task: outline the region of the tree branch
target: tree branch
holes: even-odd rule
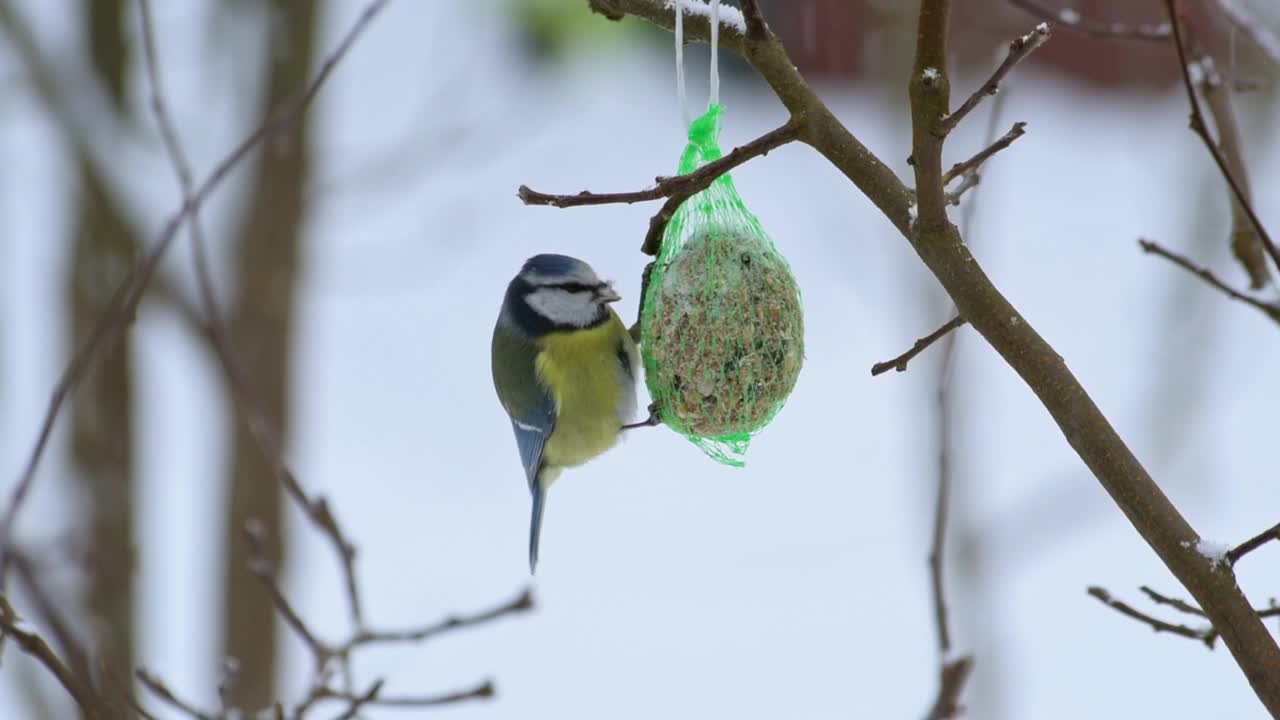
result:
[[[1242,193],[1252,202],[1252,194],[1243,152],[1230,97],[1210,57],[1203,55],[1196,61],[1202,72],[1198,84],[1218,134],[1217,144],[1223,155],[1232,177],[1239,182]],[[1232,219],[1228,243],[1234,255],[1250,279],[1250,289],[1259,290],[1270,281],[1270,272],[1263,244],[1256,229],[1249,219],[1248,211],[1234,194],[1231,198]]]
[[[1280,269],[1280,253],[1252,206],[1245,187],[1232,171],[1224,154],[1209,134],[1207,126],[1191,76],[1186,44],[1176,6],[1176,0],[1164,0],[1171,25],[1184,87],[1191,107],[1190,127],[1206,146],[1227,183],[1237,205],[1244,212],[1257,235],[1257,241]]]
[[[1197,629],[1182,625],[1169,623],[1153,617],[1135,609],[1126,603],[1115,599],[1103,588],[1096,586],[1090,586],[1087,591],[1089,595],[1124,615],[1148,625],[1156,632],[1166,632],[1184,637],[1201,641],[1210,649],[1214,648],[1217,635],[1212,628]]]
[[[1226,555],[1227,562],[1233,566],[1243,557],[1271,541],[1280,542],[1280,524],[1277,524],[1230,550]]]
[[[107,308],[84,342],[75,352],[54,388],[34,446],[13,491],[10,503],[0,524],[0,579],[5,576],[8,565],[8,550],[20,510],[31,489],[39,463],[49,443],[55,422],[66,399],[77,386],[102,351],[113,344],[133,323],[138,305],[147,285],[176,237],[182,223],[196,211],[230,173],[264,141],[293,125],[309,106],[359,36],[390,0],[372,0],[335,49],[325,60],[311,82],[295,100],[273,114],[267,122],[255,130],[215,167],[213,171],[167,222],[154,243],[135,265],[107,302]]]
[[[954,165],[943,176],[943,185],[949,184],[956,178],[974,173],[993,155],[1006,148],[1019,138],[1025,134],[1026,122],[1020,121],[1014,123],[1011,129],[1004,135],[970,158]]]
[[[1007,56],[983,85],[977,90],[954,112],[944,118],[936,132],[944,136],[952,131],[985,97],[998,93],[1000,82],[1014,67],[1047,41],[1051,34],[1050,26],[1046,23],[1042,22],[1031,31],[1011,42]],[[943,66],[927,66],[938,68]]]
[[[798,125],[792,120],[775,129],[688,174],[657,179],[655,187],[646,190],[631,192],[596,194],[585,190],[573,195],[556,195],[534,191],[524,184],[519,187],[517,195],[527,205],[547,205],[560,208],[589,205],[632,203],[669,198],[662,208],[652,219],[641,251],[654,257],[658,254],[664,229],[677,208],[688,198],[710,186],[716,178],[751,159],[766,155],[772,150],[798,139]]]
[[[1165,23],[1156,25],[1146,24],[1131,25],[1082,17],[1077,11],[1070,9],[1055,11],[1036,0],[1009,0],[1010,4],[1023,10],[1042,20],[1053,22],[1076,32],[1103,39],[1138,40],[1160,42],[1168,41],[1172,35],[1169,25]]]
[[[1265,708],[1280,716],[1280,649],[1236,584],[1232,574],[1194,549],[1200,537],[1157,485],[1073,375],[1058,351],[1046,342],[994,286],[947,217],[941,165],[942,139],[935,134],[947,113],[949,90],[946,74],[947,2],[925,0],[921,7],[916,60],[910,83],[913,153],[918,214],[913,223],[910,194],[897,175],[841,124],[802,78],[776,38],[755,42],[728,28],[721,36],[722,47],[739,52],[756,68],[800,126],[800,140],[814,147],[868,197],[906,238],[955,303],[960,316],[965,318],[1036,394],[1069,443],[1146,542],[1206,612]],[[594,9],[614,19],[634,14],[670,30],[674,16],[662,0],[587,0]],[[692,17],[684,30],[691,41],[705,40],[707,23]],[[925,68],[939,71],[933,82],[925,83]]]
[[[953,318],[932,333],[917,340],[910,349],[898,356],[889,360],[875,363],[871,369],[871,375],[875,376],[885,373],[891,369],[901,372],[905,371],[909,362],[935,342],[950,332],[965,324],[965,320],[958,316]]]
[[[0,594],[0,637],[11,637],[22,651],[47,669],[67,692],[78,706],[86,720],[105,720],[111,716],[91,687],[82,682],[37,633],[24,630],[18,626],[18,617],[5,594]]]
[[[139,683],[158,698],[193,720],[219,720],[214,714],[202,710],[190,703],[180,698],[168,688],[166,684],[157,676],[144,669],[140,668],[135,671],[135,676]]]
[[[495,696],[495,690],[491,681],[485,681],[472,688],[438,695],[414,696],[393,696],[383,697],[375,692],[381,688],[380,684],[375,684],[374,688],[359,696],[329,688],[323,688],[320,693],[320,700],[342,700],[349,703],[348,714],[339,717],[351,717],[351,707],[358,709],[365,706],[375,707],[416,708],[435,707],[460,703],[468,700],[489,698]]]
[[[1138,243],[1144,252],[1162,257],[1198,277],[1211,287],[1216,289],[1233,300],[1247,304],[1262,312],[1275,322],[1280,323],[1280,305],[1264,302],[1238,291],[1222,282],[1209,270],[1196,264],[1185,256],[1178,254],[1163,247],[1156,242],[1139,238]]]

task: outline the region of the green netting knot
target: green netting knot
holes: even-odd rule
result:
[[[643,300],[641,349],[649,391],[660,409],[664,424],[689,438],[714,460],[740,467],[751,438],[774,418],[793,388],[803,361],[803,322],[800,292],[786,261],[738,195],[728,173],[678,207],[664,233],[663,242]],[[680,158],[679,173],[684,175],[722,156],[718,143],[722,108],[715,104],[689,128],[689,142]]]

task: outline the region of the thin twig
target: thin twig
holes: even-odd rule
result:
[[[1138,588],[1154,602],[1158,604],[1167,605],[1182,612],[1203,618],[1207,617],[1203,611],[1197,607],[1180,599],[1167,596],[1160,593],[1145,585]]]
[[[321,689],[319,694],[321,699],[341,700],[350,703],[359,702],[364,706],[411,708],[431,707],[454,704],[475,699],[494,697],[495,691],[492,681],[485,681],[473,688],[439,695],[415,696],[377,696],[367,699],[360,696],[326,687]]]
[[[1271,541],[1280,542],[1280,524],[1277,524],[1230,550],[1226,555],[1227,562],[1232,566],[1246,555]]]
[[[1227,91],[1211,57],[1198,50],[1196,63],[1201,71],[1197,86],[1202,94],[1217,133],[1217,146],[1221,151],[1232,176],[1238,182],[1245,197],[1252,203],[1252,194],[1242,146],[1231,101],[1231,94]],[[1228,240],[1230,248],[1250,279],[1250,288],[1257,291],[1270,281],[1269,266],[1262,242],[1242,203],[1233,194],[1231,198],[1232,222]]]
[[[950,205],[955,206],[959,205],[964,194],[968,191],[976,187],[980,182],[981,176],[977,171],[972,171],[964,174],[962,181],[952,190],[947,192],[945,195],[946,202]]]
[[[1004,135],[970,158],[954,165],[943,175],[943,184],[947,185],[958,177],[974,172],[993,155],[1006,148],[1025,133],[1026,121],[1020,121],[1014,123],[1011,129]]]
[[[246,523],[243,532],[249,547],[249,570],[260,581],[271,597],[272,603],[288,625],[311,650],[318,673],[333,655],[333,650],[313,633],[284,594],[268,559],[265,528],[259,520],[252,519]]]
[[[909,362],[935,342],[950,332],[967,323],[964,319],[958,316],[952,319],[942,326],[928,335],[917,340],[910,349],[898,356],[889,360],[875,363],[870,370],[873,377],[884,373],[891,369],[901,372],[905,371]]]
[[[26,654],[46,668],[64,688],[81,710],[86,720],[95,720],[109,718],[109,713],[92,689],[81,680],[37,633],[18,628],[18,617],[5,594],[0,593],[0,637],[12,637],[18,646]]]
[[[1138,243],[1144,252],[1155,254],[1166,259],[1201,279],[1210,286],[1218,290],[1231,299],[1252,306],[1265,314],[1275,322],[1280,323],[1280,305],[1264,302],[1232,288],[1220,280],[1209,270],[1196,264],[1186,257],[1164,248],[1156,242],[1139,238]]]
[[[1209,649],[1213,649],[1217,636],[1212,628],[1202,629],[1196,629],[1183,625],[1169,623],[1141,612],[1121,601],[1114,599],[1105,589],[1095,586],[1090,586],[1087,593],[1118,612],[1148,625],[1156,632],[1166,632],[1188,638],[1198,640],[1206,644]]]
[[[959,108],[941,120],[936,131],[941,137],[947,135],[987,96],[995,95],[998,91],[1000,82],[1015,66],[1048,40],[1052,28],[1046,23],[1042,22],[1031,31],[1011,42],[1007,56],[983,85],[965,100]]]
[[[652,219],[641,252],[656,256],[660,246],[663,231],[677,208],[688,198],[710,186],[717,178],[736,167],[754,158],[766,155],[772,150],[799,139],[799,124],[790,120],[783,125],[731,151],[720,158],[684,175],[658,178],[654,187],[642,191],[614,193],[593,193],[585,190],[572,195],[558,195],[538,192],[525,185],[519,187],[517,195],[527,205],[546,205],[561,208],[589,205],[612,204],[628,204],[668,198],[666,203]]]
[[[1259,242],[1275,264],[1280,268],[1280,251],[1272,241],[1270,236],[1254,209],[1245,189],[1232,172],[1226,158],[1216,142],[1211,138],[1191,76],[1186,45],[1176,6],[1176,0],[1165,0],[1165,4],[1172,29],[1184,86],[1191,107],[1190,128],[1201,139],[1213,158],[1236,200],[1245,213],[1257,234]]]
[[[32,487],[38,466],[50,440],[55,422],[66,399],[85,375],[102,349],[115,341],[133,322],[140,301],[148,283],[177,235],[182,223],[195,212],[230,173],[264,141],[292,125],[310,105],[333,71],[374,17],[388,4],[389,0],[372,0],[322,65],[310,83],[296,99],[281,108],[233,149],[165,224],[156,240],[113,293],[85,342],[78,348],[54,387],[33,448],[12,493],[11,501],[0,524],[0,579],[5,576],[9,562],[8,552],[19,512]]]
[[[1103,39],[1138,40],[1161,42],[1168,41],[1172,35],[1168,23],[1154,24],[1127,24],[1093,19],[1082,17],[1076,10],[1066,9],[1056,11],[1035,0],[1009,0],[1011,4],[1043,20],[1053,22],[1074,31]]]
[[[166,684],[155,675],[144,669],[140,668],[135,671],[135,676],[139,683],[158,698],[194,720],[218,720],[216,714],[203,711],[192,704],[180,698],[168,688]]]
[[[70,623],[57,608],[53,598],[43,584],[30,557],[22,548],[14,547],[11,552],[12,567],[27,596],[32,600],[35,610],[43,624],[49,628],[69,667],[77,677],[82,678],[88,683],[91,676],[90,655],[76,638]]]
[[[344,713],[336,717],[335,720],[350,720],[356,717],[361,709],[375,701],[383,686],[385,681],[382,679],[377,679],[365,692],[358,696],[351,698],[347,708]]]
[[[448,632],[464,629],[488,623],[505,616],[531,610],[534,606],[532,591],[527,588],[512,600],[490,610],[468,615],[456,615],[439,622],[418,628],[405,630],[376,631],[366,630],[357,634],[344,646],[334,652],[342,653],[359,646],[375,643],[389,643],[422,642]]]

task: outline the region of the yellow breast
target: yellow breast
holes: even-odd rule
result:
[[[551,333],[540,340],[541,350],[536,362],[539,377],[551,391],[557,408],[556,426],[544,449],[544,459],[549,466],[567,467],[583,464],[612,447],[620,433],[623,392],[634,393],[634,386],[627,386],[618,357],[619,343],[626,331],[617,315],[612,313],[609,320],[594,328]]]

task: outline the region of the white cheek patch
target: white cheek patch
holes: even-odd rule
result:
[[[591,324],[598,317],[599,307],[589,293],[572,293],[556,288],[540,288],[528,294],[525,299],[528,305],[540,315],[554,323],[585,327]]]

